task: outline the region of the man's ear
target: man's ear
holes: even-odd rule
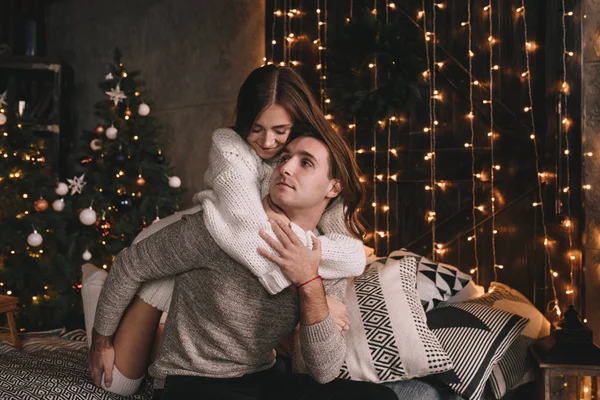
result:
[[[338,196],[341,192],[342,191],[342,187],[341,182],[337,179],[331,179],[330,181],[329,188],[327,193],[326,198],[334,198]]]

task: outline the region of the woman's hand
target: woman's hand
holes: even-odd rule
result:
[[[111,386],[112,382],[112,375],[115,357],[115,351],[111,341],[111,337],[98,334],[94,328],[92,335],[92,344],[89,351],[88,360],[88,365],[90,373],[90,377],[97,386],[101,387],[102,375],[104,371],[104,383],[107,388]]]
[[[327,303],[331,317],[335,323],[338,330],[343,331],[348,331],[350,326],[350,321],[348,311],[346,306],[341,302],[332,297],[326,296]]]
[[[261,230],[259,233],[261,237],[279,255],[274,254],[263,248],[258,248],[259,254],[278,265],[286,277],[296,286],[300,285],[317,276],[321,258],[321,245],[320,241],[313,237],[313,250],[308,249],[297,236],[288,224],[276,220],[271,222],[273,230],[279,241],[273,238],[265,232]]]

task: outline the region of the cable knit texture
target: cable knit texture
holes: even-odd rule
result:
[[[119,253],[114,262],[101,293],[97,309],[94,327],[102,335],[110,336],[114,333],[125,310],[143,282],[175,276],[173,297],[156,361],[149,370],[153,377],[164,377],[170,375],[189,375],[219,378],[232,378],[268,369],[275,363],[275,347],[283,337],[291,333],[299,322],[299,303],[297,295],[290,289],[275,295],[268,294],[251,272],[229,257],[214,241],[206,229],[202,211],[189,214]],[[308,326],[300,325],[300,336],[302,353],[314,378],[322,383],[336,377],[346,350],[346,342],[329,315],[324,321]],[[327,292],[338,297],[346,289],[344,280],[326,281]]]
[[[262,204],[262,199],[268,194],[273,165],[262,160],[247,142],[231,129],[219,129],[213,133],[208,169],[205,175],[205,190],[194,195],[194,203],[203,205],[205,224],[215,242],[228,254],[251,271],[270,294],[278,293],[291,284],[276,264],[259,255],[257,251],[258,247],[270,248],[258,235],[260,228],[275,237]],[[322,244],[322,260],[319,271],[323,278],[334,279],[360,275],[363,271],[366,263],[362,242],[350,235],[344,223],[343,204],[338,198],[324,213],[317,228],[324,234],[318,237]],[[312,247],[312,233],[305,232],[297,225],[291,224],[292,228],[305,245]]]

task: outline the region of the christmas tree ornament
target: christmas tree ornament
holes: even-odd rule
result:
[[[142,175],[140,174],[137,179],[136,182],[137,186],[143,187],[144,186],[146,182]]]
[[[115,154],[114,158],[115,162],[121,165],[124,164],[127,158],[125,154],[121,152],[120,152],[116,154]]]
[[[85,225],[91,225],[95,223],[97,218],[96,212],[93,210],[91,206],[90,207],[81,211],[79,215],[80,222]]]
[[[113,73],[109,73],[105,76],[105,80],[113,80],[114,78],[112,74]]]
[[[41,212],[45,211],[49,208],[49,204],[48,201],[42,198],[40,198],[40,199],[34,202],[34,209],[39,212]]]
[[[165,158],[160,149],[159,148],[157,155],[156,154],[156,159],[157,163],[162,164],[165,162]]]
[[[4,125],[7,121],[7,118],[5,114],[1,113],[0,114],[0,126]]]
[[[120,213],[121,212],[126,212],[130,210],[132,206],[132,203],[130,197],[125,193],[119,196],[118,197],[118,203],[117,207]]]
[[[107,130],[106,128],[106,134],[107,138],[111,140],[115,140],[117,137],[118,130],[113,126],[115,125],[111,125]]]
[[[96,222],[96,229],[98,233],[100,233],[101,236],[105,237],[109,235],[110,233],[111,226],[109,222],[105,220],[104,214],[103,217],[97,221]]]
[[[93,158],[91,157],[82,157],[80,161],[81,166],[82,165],[86,165],[92,162],[93,160]]]
[[[92,258],[92,254],[86,249],[82,255],[83,260],[88,261]]]
[[[90,143],[90,148],[95,151],[100,150],[102,147],[102,141],[99,139],[93,139]]]
[[[64,209],[65,206],[64,199],[60,198],[62,199],[57,199],[52,203],[52,207],[55,211],[60,212]]]
[[[129,107],[128,105],[124,113],[124,114],[127,120],[128,119],[129,119],[130,116],[131,118],[132,112]]]
[[[8,102],[7,104],[6,98],[7,94],[7,90],[6,90],[1,94],[0,95],[0,108],[7,106]]]
[[[168,178],[168,183],[170,187],[175,188],[179,188],[181,185],[181,180],[180,178],[176,176],[173,176]]]
[[[68,185],[62,182],[59,182],[55,190],[55,193],[60,196],[63,196],[67,194],[69,189]]]
[[[152,222],[152,224],[156,223],[156,222],[160,221],[160,219],[158,215]]]
[[[70,194],[72,195],[76,193],[81,194],[83,187],[87,184],[84,180],[85,174],[83,174],[79,177],[73,177],[73,179],[66,179],[69,183],[68,188],[72,190]]]
[[[150,111],[150,107],[145,103],[141,103],[138,108],[138,114],[142,116],[145,116],[149,115]]]
[[[125,99],[127,98],[123,91],[121,91],[120,87],[120,83],[117,83],[116,87],[107,92],[105,92],[109,97],[111,101],[113,101],[115,106],[116,106]]]
[[[27,242],[30,246],[35,247],[40,246],[43,242],[43,238],[34,228],[34,232],[28,235],[27,240]]]
[[[101,135],[103,134],[105,130],[103,125],[98,125],[95,130],[96,134]]]

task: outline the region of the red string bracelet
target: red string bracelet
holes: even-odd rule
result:
[[[318,279],[322,279],[323,278],[319,275],[318,275],[313,278],[312,278],[305,282],[295,287],[297,288],[301,288],[303,286],[307,285],[309,283]]]

